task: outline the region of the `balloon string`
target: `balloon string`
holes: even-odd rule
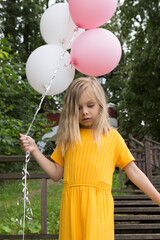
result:
[[[67,50],[67,49],[73,41],[75,37],[77,30],[78,32],[78,27],[76,27],[75,31],[74,29],[74,34],[71,40],[68,44],[66,48],[60,58],[59,61],[58,67],[56,69],[53,74],[53,77],[52,77],[50,82],[48,86],[47,85],[46,90],[42,96],[39,106],[36,111],[32,121],[30,125],[26,134],[27,137],[35,120],[38,113],[41,108],[42,102],[43,104],[44,99],[50,88],[56,75],[56,74],[58,71],[60,67],[61,60],[62,60]]]
[[[24,209],[23,224],[23,240],[24,240],[24,235],[25,221],[26,216],[25,212],[26,206],[26,189],[27,189],[26,185],[27,175],[26,176],[27,170],[27,159],[29,159],[30,153],[31,152],[26,152],[26,157],[24,169],[25,170],[24,173],[25,171],[24,180],[25,180],[24,187]]]
[[[33,219],[31,217],[27,216],[26,215],[26,202],[28,202],[30,206],[30,202],[28,198],[27,180],[27,174],[29,175],[28,171],[27,170],[28,163],[30,160],[30,153],[28,150],[26,153],[25,163],[22,173],[24,176],[22,177],[22,181],[25,181],[24,182],[24,183],[22,182],[23,188],[24,186],[23,190],[24,196],[24,209],[23,224],[23,240],[24,240],[24,236],[25,222],[26,217],[31,218],[29,219]],[[33,216],[33,214],[31,209],[30,207],[27,211],[28,212]]]
[[[37,109],[35,113],[32,121],[27,131],[26,136],[28,136],[31,129],[38,113],[41,108],[41,107],[46,95],[48,92],[59,69],[60,67],[61,61],[63,58],[68,48],[73,41],[78,30],[78,27],[76,27],[74,31],[74,34],[72,38],[66,47],[66,48],[59,59],[59,63],[58,66],[54,72],[50,82],[46,89],[41,98],[41,100]],[[30,152],[28,151],[26,152],[25,165],[23,169],[23,175],[22,180],[24,180],[24,183],[21,184],[25,187],[23,188],[24,196],[24,207],[23,224],[23,240],[24,240],[25,232],[25,220],[27,216],[26,217],[26,200],[30,205],[30,202],[28,196],[27,185],[26,187],[27,181],[27,174],[30,174],[27,171],[28,162],[30,161]],[[32,211],[31,207],[30,209],[27,209],[27,212],[30,212],[33,217]],[[29,216],[28,219],[31,219]]]

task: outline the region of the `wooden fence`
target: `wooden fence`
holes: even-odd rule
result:
[[[38,174],[30,174],[29,179],[41,179],[41,234],[31,235],[25,235],[25,239],[58,239],[58,235],[54,234],[47,234],[47,179],[49,179],[49,178],[46,174],[42,174],[36,173]],[[0,159],[0,163],[6,163],[15,162],[13,163],[20,162],[24,162],[25,156],[1,156]],[[0,180],[15,180],[22,179],[22,174],[15,174],[7,173],[5,174],[0,174]],[[22,239],[22,236],[20,235],[0,235],[0,239]],[[31,162],[35,161],[32,157],[30,160]],[[48,158],[49,158],[49,156],[45,156]]]
[[[142,142],[140,142],[137,140],[131,135],[129,135],[129,138],[127,142],[129,148],[136,160],[136,163],[139,168],[145,173],[152,183],[154,183],[155,187],[159,189],[160,187],[160,185],[158,181],[155,181],[159,179],[160,175],[160,143],[146,137],[144,138]]]
[[[140,142],[135,139],[131,136],[129,136],[129,140],[127,142],[128,146],[130,149],[136,160],[136,163],[141,170],[146,174],[151,181],[152,181],[152,166],[157,169],[157,168],[160,169],[160,144],[156,142],[146,138],[144,142]],[[47,179],[49,179],[48,175],[42,174],[31,174],[29,178],[32,179],[41,179],[41,234],[39,234],[25,235],[25,239],[58,239],[58,235],[56,234],[47,234]],[[1,156],[0,159],[0,163],[17,162],[24,162],[24,156]],[[9,174],[5,173],[7,174],[0,174],[0,180],[22,179],[22,174]],[[122,176],[122,172],[120,169],[120,185],[121,185],[120,189],[112,189],[113,192],[123,191],[124,192],[135,192],[139,192],[139,190],[133,189],[132,190],[124,189],[124,182]],[[0,235],[0,239],[22,239],[22,235]],[[35,161],[32,157],[30,161]],[[45,156],[48,157],[50,156]]]

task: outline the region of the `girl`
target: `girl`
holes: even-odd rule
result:
[[[134,163],[134,159],[121,136],[116,130],[111,128],[108,121],[105,95],[103,89],[96,78],[92,77],[78,78],[72,82],[67,91],[61,116],[57,136],[57,146],[51,157],[55,162],[49,161],[39,150],[33,139],[20,134],[21,146],[24,151],[29,150],[41,167],[54,181],[59,181],[64,175],[60,217],[60,223],[59,240],[114,240],[114,205],[111,193],[112,181],[112,177],[116,165],[124,170],[132,182],[135,184],[155,202],[160,206],[160,195],[140,169]]]

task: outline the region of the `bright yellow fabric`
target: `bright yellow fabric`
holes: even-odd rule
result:
[[[61,203],[60,223],[59,240],[114,240],[114,205],[111,190],[113,173],[115,169],[115,165],[123,169],[128,163],[134,160],[134,158],[128,149],[123,139],[116,130],[112,129],[107,136],[102,135],[98,147],[93,139],[91,130],[87,129],[81,129],[81,143],[77,143],[74,149],[70,145],[65,154],[64,159],[62,158],[60,150],[56,148],[51,157],[56,162],[62,166],[64,166],[64,177],[63,184],[64,184]]]

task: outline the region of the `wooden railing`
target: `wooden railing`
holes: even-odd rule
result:
[[[131,135],[129,135],[129,139],[126,140],[126,144],[127,144],[135,160],[136,165],[142,170],[152,183],[152,154],[150,142],[146,141],[144,143],[139,141],[136,139]],[[125,191],[124,190],[123,186],[127,183],[129,183],[130,182],[126,175],[125,184],[124,182],[122,178],[122,171],[123,170],[119,169],[120,181],[120,190],[123,191]],[[133,189],[132,191],[130,188],[130,192],[140,192],[140,190]],[[127,189],[127,192],[129,192],[129,189]],[[131,185],[133,185],[132,183]]]
[[[33,234],[29,235],[27,234],[25,235],[25,239],[58,239],[58,234],[47,234],[47,179],[49,179],[49,178],[46,174],[42,174],[39,173],[35,174],[30,174],[29,179],[41,179],[41,234]],[[24,162],[25,156],[1,156],[0,159],[0,163],[17,162]],[[4,174],[0,174],[0,180],[15,180],[22,179],[22,174],[18,174],[6,173]],[[0,235],[0,239],[22,239],[22,235]],[[35,160],[32,157],[30,160],[31,162]],[[48,157],[49,159],[49,156],[45,156]]]
[[[136,163],[141,170],[146,174],[151,181],[152,181],[152,169],[151,165],[153,165],[158,156],[159,157],[160,157],[159,152],[160,154],[160,145],[152,145],[156,142],[152,143],[148,140],[143,143],[140,142],[135,139],[131,136],[130,137],[128,143],[128,145],[132,153],[136,160]],[[49,178],[46,174],[42,174],[36,173],[38,174],[30,174],[30,179],[41,179],[41,234],[37,234],[25,235],[25,239],[58,239],[58,234],[47,234],[47,179],[50,179]],[[0,159],[0,163],[17,162],[24,162],[24,156],[1,156]],[[22,174],[14,174],[8,173],[10,174],[4,173],[6,174],[0,174],[0,180],[22,179]],[[122,172],[120,169],[120,181],[121,189],[114,189],[111,191],[115,192],[119,191],[128,192],[135,192],[135,191],[139,192],[139,190],[127,190],[123,188],[124,184],[122,177]],[[22,235],[0,235],[0,239],[22,239]],[[160,162],[158,157],[158,164],[157,161],[156,160],[156,165],[159,164]],[[31,158],[30,162],[35,161],[33,160],[35,159]],[[115,239],[123,239],[121,238],[117,238],[115,235]],[[48,157],[49,159],[49,156],[45,156]],[[156,239],[158,238],[153,238]]]

